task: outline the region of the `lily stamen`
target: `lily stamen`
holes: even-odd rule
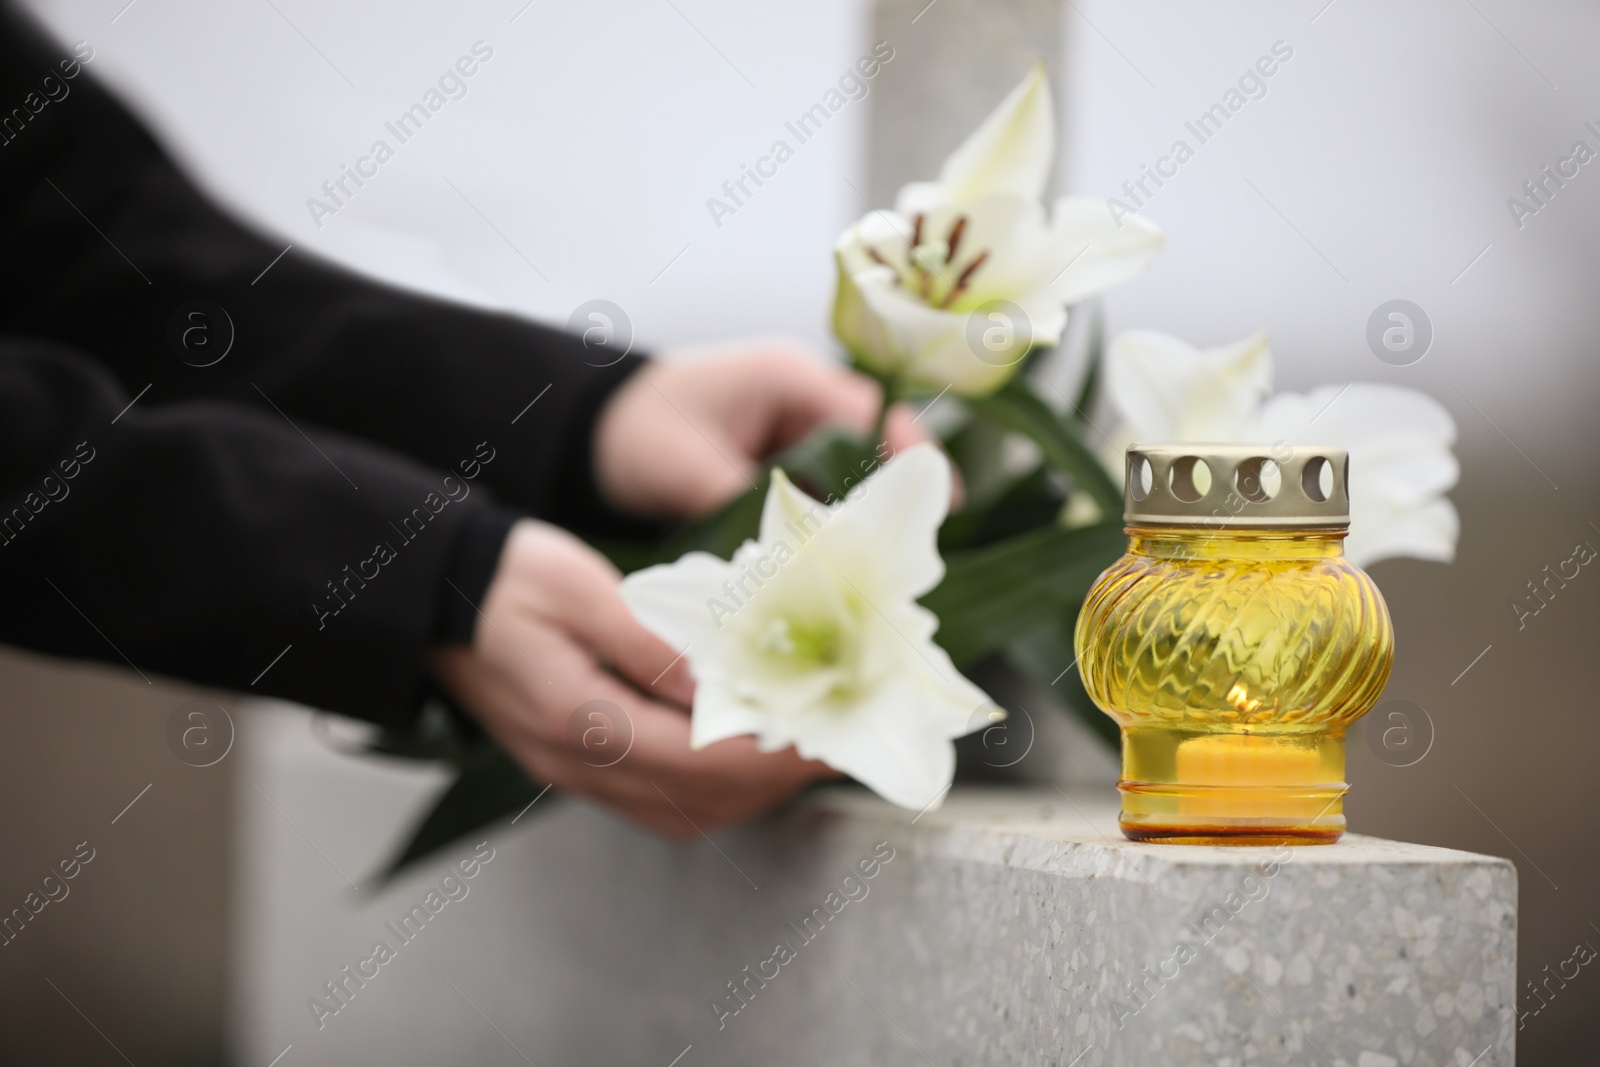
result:
[[[965,291],[971,278],[986,260],[989,254],[988,250],[984,250],[965,267],[941,303],[940,308],[948,308]]]
[[[866,250],[868,255],[875,263],[887,267],[893,272],[893,276],[892,280],[894,285],[899,286],[902,284],[900,273],[876,248],[867,245]]]
[[[968,218],[964,215],[957,218],[950,230],[947,240],[947,254],[945,260],[947,265],[953,262],[958,250]]]
[[[932,275],[923,261],[924,257],[918,254],[922,241],[922,233],[926,215],[919,213],[913,217],[913,229],[910,245],[907,252],[907,262],[918,276],[918,294],[924,302],[930,302],[933,284]]]

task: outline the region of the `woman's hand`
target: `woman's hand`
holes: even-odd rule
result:
[[[646,514],[676,517],[707,512],[750,487],[764,459],[796,443],[822,424],[834,423],[866,436],[872,429],[881,405],[881,388],[872,379],[834,364],[797,341],[750,341],[715,349],[673,352],[635,374],[608,402],[595,431],[595,463],[601,490],[614,505]],[[929,438],[907,405],[895,405],[886,421],[885,440],[896,451]]]
[[[691,752],[689,718],[694,683],[680,654],[638,624],[618,595],[620,576],[609,562],[564,530],[526,520],[514,526],[484,600],[472,646],[436,651],[434,671],[455,696],[535,779],[589,798],[656,832],[681,838],[750,820],[788,800],[809,781],[838,775],[821,763],[802,760],[792,749],[762,754],[751,738],[734,738]],[[830,422],[864,435],[873,430],[882,397],[877,382],[823,360],[795,341],[748,342],[720,352],[675,353],[640,370],[608,401],[595,430],[595,463],[601,490],[615,506],[647,514],[681,517],[709,511],[750,486],[763,460]],[[897,405],[888,416],[884,437],[893,449],[904,448],[928,438],[907,408]]]
[[[487,592],[472,646],[439,649],[432,658],[436,674],[494,738],[537,780],[585,796],[656,832],[681,838],[750,820],[784,802],[809,781],[836,775],[823,764],[803,760],[792,750],[762,754],[750,738],[734,738],[691,752],[688,708],[694,685],[680,654],[637,623],[618,595],[619,574],[609,562],[566,531],[526,519],[513,528]]]

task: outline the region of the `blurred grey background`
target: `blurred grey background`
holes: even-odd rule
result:
[[[1599,164],[1587,165],[1519,228],[1506,201],[1600,126],[1600,9],[1576,0],[1238,3],[884,3],[832,0],[801,6],[681,0],[314,4],[301,0],[215,5],[192,0],[37,0],[33,6],[62,37],[94,45],[93,73],[121,88],[211,191],[301,254],[322,254],[394,281],[559,322],[589,298],[616,301],[647,348],[755,333],[794,333],[826,347],[834,235],[904,179],[928,174],[951,147],[914,134],[970,127],[1024,70],[1018,35],[1054,63],[1063,139],[1062,190],[1114,196],[1280,40],[1294,56],[1147,204],[1169,247],[1148,276],[1108,297],[1110,328],[1155,327],[1207,346],[1271,330],[1281,390],[1364,379],[1424,389],[1454,413],[1460,432],[1462,538],[1454,565],[1392,560],[1372,569],[1395,617],[1399,656],[1386,698],[1419,704],[1432,724],[1431,748],[1411,767],[1352,739],[1350,821],[1356,831],[1507,856],[1521,872],[1520,974],[1539,980],[1584,941],[1600,946],[1600,780],[1590,763],[1600,746],[1600,574],[1587,567],[1521,628],[1511,603],[1583,541],[1600,549]],[[0,1029],[0,1060],[120,1063],[210,1063],[237,1048],[251,953],[265,953],[258,902],[267,824],[291,847],[313,837],[353,876],[384,849],[356,815],[368,771],[349,769],[346,794],[298,789],[292,768],[310,733],[287,713],[238,711],[241,751],[209,769],[179,763],[164,740],[170,712],[197,693],[109,668],[77,667],[10,652],[0,657],[1,900],[11,908],[84,839],[97,857],[0,957],[0,993],[17,1023]],[[336,216],[315,227],[305,204],[478,39],[495,51],[473,83]],[[734,215],[716,225],[705,204],[881,38],[897,58]],[[1600,1039],[1600,978],[1587,967],[1527,1020],[1517,1039],[1523,1064],[1577,1063]],[[1364,330],[1375,307],[1399,297],[1421,305],[1435,330],[1431,351],[1413,366],[1389,367],[1368,351]],[[435,779],[373,787],[393,836]],[[969,29],[1000,19],[995,41]]]

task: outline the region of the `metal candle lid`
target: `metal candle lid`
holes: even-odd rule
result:
[[[1349,523],[1348,488],[1348,453],[1340,449],[1310,446],[1206,444],[1134,444],[1125,451],[1125,521],[1140,523],[1226,527],[1346,527]]]

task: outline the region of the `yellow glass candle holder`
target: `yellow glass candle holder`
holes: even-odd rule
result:
[[[1393,631],[1384,601],[1369,577],[1342,555],[1348,524],[1348,455],[1341,450],[1300,446],[1136,445],[1127,450],[1125,512],[1128,552],[1096,580],[1079,615],[1074,641],[1084,684],[1096,704],[1120,725],[1122,739],[1121,828],[1133,840],[1199,844],[1331,844],[1344,833],[1345,730],[1376,703],[1388,679],[1393,657]]]

